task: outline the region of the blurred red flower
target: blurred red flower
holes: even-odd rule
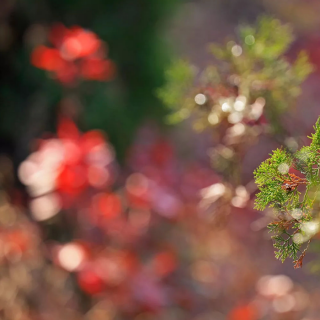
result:
[[[31,63],[37,68],[52,72],[57,80],[66,85],[72,85],[77,79],[81,78],[89,80],[106,81],[111,80],[115,73],[115,67],[113,62],[106,58],[106,54],[103,43],[93,31],[86,30],[78,26],[74,26],[68,29],[63,24],[56,24],[51,29],[49,33],[49,40],[56,48],[51,48],[41,45],[35,48],[31,56]]]
[[[101,277],[97,272],[95,269],[94,265],[90,264],[89,266],[89,264],[84,268],[77,274],[78,282],[79,285],[82,290],[88,294],[94,295],[100,293],[105,289],[105,285]]]
[[[248,305],[243,305],[235,308],[231,311],[227,319],[230,320],[255,320],[258,318],[257,315],[256,310],[252,307]]]
[[[114,158],[113,150],[106,141],[104,135],[98,131],[91,131],[82,135],[78,130],[75,124],[70,119],[62,118],[59,123],[57,133],[57,138],[44,140],[40,143],[37,151],[30,155],[21,165],[19,171],[20,178],[27,186],[30,190],[33,196],[41,196],[49,192],[56,190],[62,198],[62,207],[69,207],[81,193],[89,187],[100,189],[107,187],[112,183],[113,172],[111,172],[109,165],[113,162]]]

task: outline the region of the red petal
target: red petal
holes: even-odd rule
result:
[[[59,70],[62,66],[63,65],[63,61],[58,50],[54,49],[51,49],[44,46],[39,46],[32,52],[31,59],[31,64],[38,68],[50,71],[55,71]]]
[[[114,77],[115,73],[115,66],[111,60],[102,60],[98,58],[89,58],[85,60],[84,60],[81,65],[81,71],[80,71],[82,76],[87,79],[94,80],[103,81],[110,80]]]
[[[60,47],[66,34],[68,33],[68,29],[62,24],[60,23],[56,23],[58,24],[53,25],[50,31],[49,36],[49,40],[56,48]]]

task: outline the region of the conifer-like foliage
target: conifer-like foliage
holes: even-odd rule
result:
[[[255,179],[260,191],[257,195],[255,206],[256,209],[263,210],[267,207],[273,207],[276,213],[276,220],[270,223],[268,227],[273,234],[274,246],[276,249],[275,256],[283,262],[287,258],[293,258],[295,268],[301,267],[303,259],[312,237],[319,231],[319,222],[316,212],[317,204],[319,199],[318,188],[320,184],[319,169],[320,171],[320,117],[314,127],[315,133],[308,137],[312,140],[310,145],[303,147],[294,154],[282,149],[277,149],[272,153],[270,158],[264,161],[254,172]]]
[[[213,61],[203,70],[199,70],[185,60],[176,61],[166,73],[166,85],[158,90],[158,95],[171,111],[168,121],[173,124],[191,116],[195,131],[211,130],[212,135],[215,146],[209,153],[213,168],[223,176],[225,180],[234,185],[241,184],[241,165],[247,150],[257,141],[257,137],[262,134],[267,134],[273,137],[283,136],[284,131],[281,121],[281,115],[294,105],[302,83],[312,70],[306,54],[302,51],[295,59],[289,58],[288,50],[294,38],[290,25],[284,24],[273,18],[264,16],[258,20],[255,26],[240,26],[234,40],[229,39],[223,44],[211,44],[209,48]]]
[[[278,119],[281,114],[290,107],[300,91],[300,85],[309,74],[312,68],[305,53],[301,52],[291,64],[286,53],[294,39],[291,27],[287,24],[282,24],[279,20],[265,16],[258,20],[256,26],[241,25],[234,40],[230,40],[223,44],[211,44],[208,49],[213,56],[213,61],[205,69],[200,71],[185,60],[174,62],[166,74],[167,81],[165,86],[159,90],[158,94],[165,104],[173,111],[170,117],[170,122],[176,122],[193,115],[195,130],[202,130],[208,127],[215,127],[225,120],[231,124],[241,121],[248,123],[256,123],[261,116],[262,110],[274,130],[279,131],[281,127]],[[266,106],[263,111],[264,104],[264,100]]]

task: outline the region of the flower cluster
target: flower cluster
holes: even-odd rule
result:
[[[55,214],[59,211],[59,206],[56,200],[55,191],[59,193],[63,201],[63,207],[67,207],[73,201],[88,187],[99,189],[105,188],[112,185],[115,173],[115,169],[112,165],[114,158],[114,154],[113,150],[105,140],[104,135],[98,131],[90,131],[82,135],[72,121],[68,119],[61,119],[58,128],[57,137],[38,141],[39,146],[38,150],[31,154],[19,167],[19,176],[21,181],[27,186],[29,193],[32,197],[37,197],[30,203],[34,209],[33,213],[38,220],[46,219]],[[46,213],[42,212],[43,209]]]
[[[181,168],[174,153],[174,148],[168,141],[145,129],[143,138],[137,140],[132,149],[129,164],[132,169],[139,172],[116,178],[112,150],[100,132],[94,131],[81,134],[71,120],[63,119],[59,123],[56,137],[40,141],[37,150],[22,163],[19,169],[19,176],[31,195],[30,210],[32,217],[45,229],[51,226],[59,226],[58,236],[51,236],[43,242],[47,258],[52,261],[53,266],[74,274],[76,283],[82,292],[101,301],[107,296],[115,311],[132,318],[141,313],[169,312],[171,304],[187,311],[189,303],[198,304],[198,299],[192,292],[192,288],[185,283],[185,279],[198,286],[210,286],[206,300],[212,290],[211,285],[217,285],[216,273],[221,272],[209,257],[214,242],[215,249],[219,246],[222,250],[218,255],[225,254],[221,241],[226,235],[222,233],[212,233],[209,215],[197,209],[197,204],[200,198],[200,190],[218,181],[218,177],[206,166],[197,163]],[[184,240],[174,241],[187,235],[205,243],[206,251],[198,257],[197,248]],[[205,240],[192,229],[195,227],[208,229],[205,234],[213,234]],[[187,230],[183,231],[176,224],[185,224]],[[169,230],[165,237],[159,236],[163,230]],[[189,252],[183,253],[182,247],[189,247]],[[225,285],[224,281],[219,281],[219,288]],[[189,266],[186,275],[184,270],[185,266]],[[114,177],[107,180],[103,177]],[[91,175],[92,167],[95,174]]]
[[[110,59],[106,58],[107,54],[106,45],[99,39],[95,33],[77,26],[74,26],[68,29],[63,24],[56,24],[51,29],[49,33],[49,40],[54,47],[52,48],[41,45],[35,48],[31,56],[31,63],[36,67],[51,72],[58,81],[66,85],[70,85],[74,84],[76,80],[81,79],[104,81],[111,80],[115,73],[115,68],[114,64]]]
[[[163,281],[179,266],[175,247],[165,241],[157,239],[151,240],[153,231],[159,224],[151,214],[156,206],[154,193],[158,190],[154,182],[141,173],[131,174],[119,188],[115,189],[116,169],[113,150],[99,131],[91,131],[82,135],[70,119],[60,119],[56,137],[39,141],[37,150],[33,153],[20,165],[19,176],[32,198],[30,202],[30,211],[33,219],[44,226],[48,223],[54,225],[63,219],[64,223],[59,230],[63,236],[73,229],[78,233],[66,242],[51,236],[44,244],[48,256],[55,265],[69,272],[75,273],[78,285],[83,292],[91,296],[110,294],[115,304],[123,301],[122,310],[131,309],[130,301],[136,301],[136,306],[132,312],[140,312],[140,308],[159,308],[165,303]],[[14,237],[15,246],[12,250],[21,245],[28,246],[21,233],[8,234],[8,241]],[[150,251],[145,253],[136,249],[146,240],[155,242]],[[180,210],[182,205],[171,207],[171,210]],[[173,203],[169,195],[169,205]],[[165,211],[169,206],[161,208]]]

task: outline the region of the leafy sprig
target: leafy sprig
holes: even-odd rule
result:
[[[320,183],[319,173],[320,165],[320,117],[314,127],[315,132],[310,136],[311,142],[309,146],[304,146],[293,155],[284,149],[277,149],[272,153],[270,158],[264,161],[254,172],[255,181],[260,191],[257,195],[255,203],[255,208],[259,210],[263,210],[267,207],[273,207],[276,213],[277,219],[268,226],[269,230],[274,234],[272,238],[274,242],[275,252],[275,256],[283,262],[288,258],[293,258],[295,263],[295,268],[301,267],[303,259],[305,255],[311,239],[319,231],[319,223],[314,215],[315,202],[318,198],[318,187]],[[308,243],[303,250],[304,243]]]

